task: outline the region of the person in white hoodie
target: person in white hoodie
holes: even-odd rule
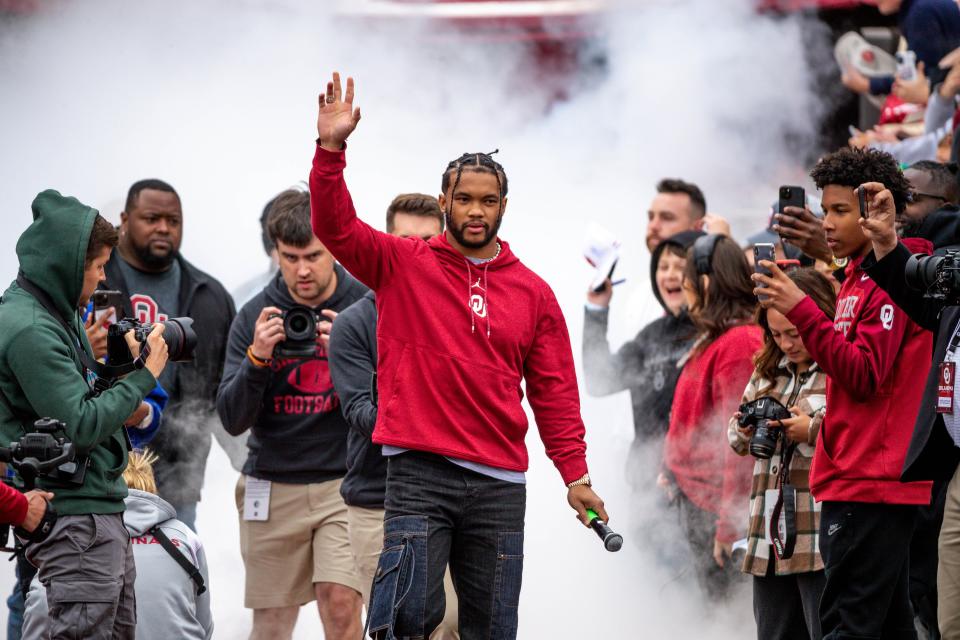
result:
[[[123,520],[131,539],[137,574],[135,586],[137,622],[136,627],[136,640],[167,640],[174,637],[180,640],[209,640],[214,632],[208,587],[209,577],[202,543],[196,534],[176,517],[175,509],[156,494],[156,487],[151,464],[157,458],[148,452],[132,452],[124,476],[129,489]],[[50,636],[46,591],[35,578],[27,597],[22,640],[48,640]],[[156,534],[157,530],[173,544],[171,551],[179,552],[189,564],[183,564],[167,551]]]

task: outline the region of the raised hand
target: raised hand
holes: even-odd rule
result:
[[[870,182],[862,185],[858,188],[866,193],[867,207],[867,217],[861,218],[859,222],[865,234],[871,242],[877,260],[881,259],[896,248],[898,241],[896,233],[896,210],[892,193],[882,183]]]
[[[354,82],[352,77],[347,78],[346,94],[342,93],[340,76],[338,72],[333,72],[332,81],[327,83],[326,92],[319,96],[319,109],[317,123],[317,130],[321,146],[325,149],[337,152],[343,148],[343,144],[356,127],[361,117],[359,107],[353,108],[354,90]]]

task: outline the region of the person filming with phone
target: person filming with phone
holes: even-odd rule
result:
[[[811,494],[822,503],[819,541],[827,578],[819,609],[824,639],[848,638],[915,637],[908,576],[909,548],[920,506],[930,502],[931,482],[900,482],[911,429],[921,405],[921,388],[915,382],[927,376],[932,335],[906,315],[864,270],[864,261],[873,249],[861,208],[858,187],[874,181],[886,185],[889,210],[903,212],[910,187],[893,158],[885,152],[843,149],[822,158],[810,174],[822,194],[825,235],[835,257],[849,259],[833,318],[771,261],[760,261],[772,275],[754,274],[761,305],[785,316],[797,329],[807,351],[830,378],[827,393],[827,411],[821,426],[810,474]],[[929,251],[929,242],[910,239],[911,246]]]
[[[51,503],[58,515],[45,539],[27,543],[26,558],[37,567],[50,604],[51,638],[133,639],[136,620],[133,586],[135,571],[129,536],[121,521],[127,489],[121,475],[127,463],[128,445],[123,426],[154,387],[169,358],[163,323],[154,326],[147,337],[143,356],[133,330],[125,334],[127,345],[135,360],[130,373],[107,386],[99,379],[79,312],[104,276],[104,268],[118,239],[116,229],[94,209],[50,189],[39,194],[33,202],[33,221],[16,243],[20,272],[16,281],[3,293],[0,319],[0,441],[10,443],[35,430],[35,422],[57,424],[63,440],[72,444],[77,463],[36,479],[40,489],[54,493]]]

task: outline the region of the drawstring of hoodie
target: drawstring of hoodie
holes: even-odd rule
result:
[[[484,306],[487,328],[487,338],[489,339],[491,334],[489,294],[489,291],[487,285],[487,270],[489,262],[484,264],[483,278],[484,284]]]
[[[468,295],[467,299],[468,303],[468,311],[471,321],[471,333],[475,333],[475,314],[472,305],[472,289],[471,285],[472,279],[472,271],[470,261],[464,256],[464,260],[467,267],[468,277],[466,282],[467,284]]]
[[[476,313],[473,307],[472,300],[472,266],[470,260],[464,257],[465,264],[467,268],[468,306],[468,311],[471,321],[471,334],[475,333],[476,327]],[[486,334],[489,340],[491,334],[491,325],[489,308],[488,289],[488,280],[487,276],[489,261],[484,264],[483,275],[483,306],[486,323]]]

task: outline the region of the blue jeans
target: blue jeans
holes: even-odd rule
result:
[[[373,586],[368,619],[370,637],[382,640],[427,639],[443,618],[445,607],[443,576],[448,562],[459,601],[459,630],[462,640],[512,640],[516,639],[523,559],[523,530],[527,487],[489,477],[457,466],[440,456],[413,451],[390,457],[388,464],[383,548]]]
[[[20,640],[22,636],[22,630],[25,602],[23,594],[18,581],[14,586],[12,594],[7,598],[6,602],[8,609],[7,640]]]

